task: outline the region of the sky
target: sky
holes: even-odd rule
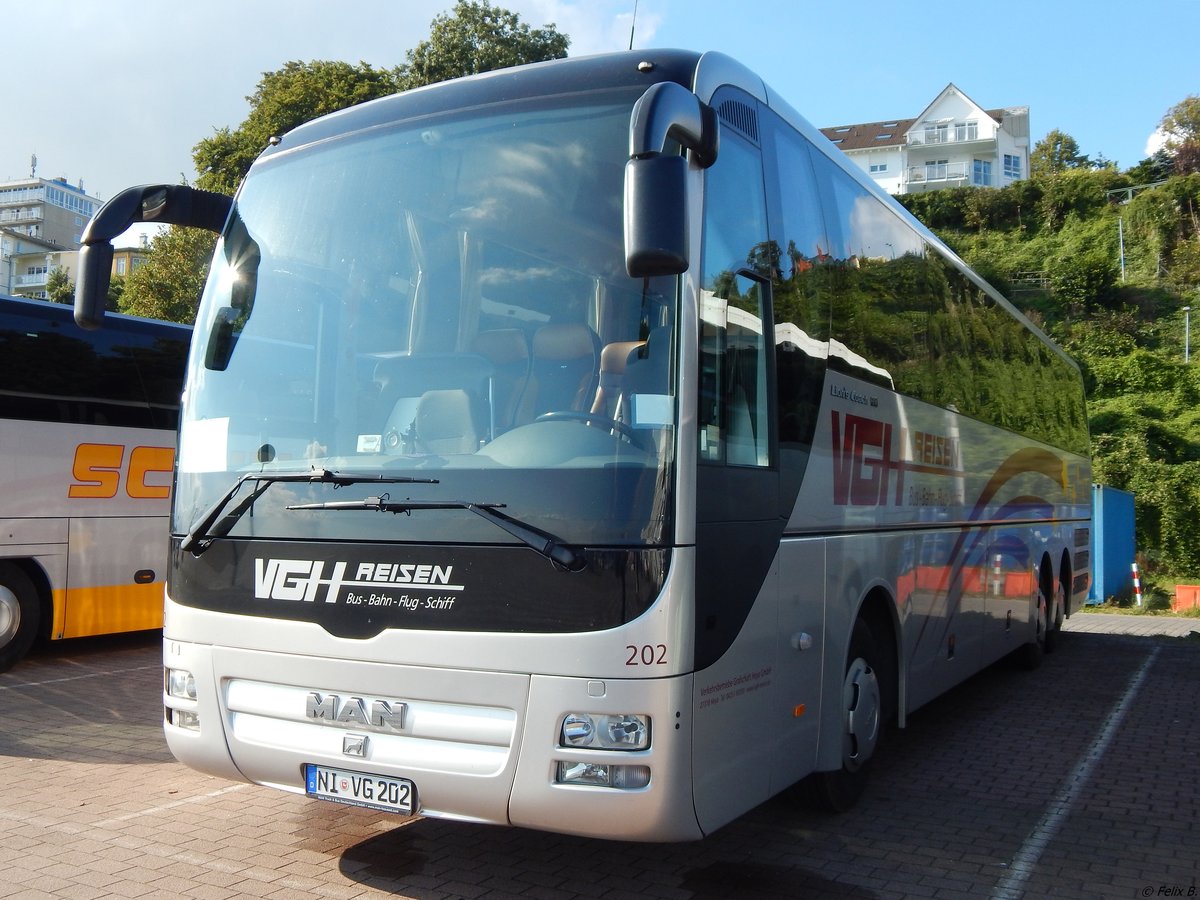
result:
[[[1200,0],[1007,0],[1003,3],[815,3],[810,0],[491,0],[534,28],[550,24],[571,38],[570,56],[625,49],[633,48],[674,47],[725,52],[757,72],[802,115],[818,127],[914,117],[951,81],[984,109],[1028,105],[1034,142],[1056,128],[1074,137],[1082,153],[1132,167],[1147,155],[1147,144],[1166,111],[1189,95],[1200,94],[1200,59],[1192,47],[1200,28]],[[62,177],[104,200],[130,185],[196,179],[191,150],[200,139],[243,122],[259,78],[293,60],[340,60],[390,68],[405,61],[405,52],[427,37],[434,17],[453,8],[452,0],[213,0],[198,4],[176,0],[0,0],[7,22],[21,21],[20,38],[6,42],[6,89],[0,99],[0,181],[29,176],[34,154],[39,177]]]

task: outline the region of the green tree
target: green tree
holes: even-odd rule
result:
[[[252,109],[246,119],[235,129],[223,128],[194,146],[193,159],[200,176],[196,184],[203,189],[232,194],[271,137],[280,135],[313,118],[393,93],[399,88],[394,73],[378,69],[364,62],[356,64],[330,61],[290,62],[277,71],[265,73],[251,96],[247,97]]]
[[[73,303],[74,291],[74,285],[70,280],[66,269],[56,266],[48,273],[46,288],[49,302],[67,304]]]
[[[1054,129],[1036,143],[1030,157],[1031,177],[1038,178],[1062,173],[1070,169],[1087,168],[1091,166],[1088,157],[1080,153],[1078,144],[1074,138],[1058,129]]]
[[[570,38],[557,31],[553,23],[536,30],[521,22],[517,14],[474,0],[458,0],[451,12],[439,15],[433,20],[430,37],[406,53],[406,62],[396,70],[400,89],[409,89],[454,78],[530,63],[566,57]]]
[[[129,274],[120,301],[120,312],[189,324],[193,324],[216,238],[212,233],[198,229],[172,227],[154,239],[145,262]]]
[[[1159,130],[1166,136],[1165,148],[1172,156],[1175,173],[1183,175],[1200,172],[1200,95],[1191,95],[1167,111],[1160,122]]]
[[[1164,148],[1160,148],[1156,152],[1128,170],[1126,174],[1135,185],[1150,184],[1167,179],[1173,172],[1172,155]]]
[[[1101,210],[1055,235],[1053,255],[1049,257],[1046,272],[1052,294],[1059,305],[1060,313],[1075,320],[1083,313],[1096,317],[1105,309],[1120,311],[1125,304],[1116,288],[1120,273],[1120,262],[1116,223],[1107,210]]]
[[[1191,95],[1167,111],[1160,122],[1160,129],[1167,137],[1166,147],[1173,150],[1183,143],[1200,141],[1200,95]]]
[[[110,280],[106,301],[106,311],[117,312],[121,310],[122,299],[124,295],[125,283],[126,280],[124,276],[119,276],[113,275]]]
[[[1173,177],[1153,189],[1140,192],[1123,208],[1127,247],[1138,248],[1147,259],[1143,266],[1161,275],[1163,265],[1170,266],[1166,274],[1169,281],[1188,287],[1195,286],[1197,243],[1200,239],[1200,173]]]

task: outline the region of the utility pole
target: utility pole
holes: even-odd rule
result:
[[[1125,283],[1126,277],[1125,252],[1123,230],[1123,217],[1119,216],[1118,219],[1119,243],[1119,256],[1121,275],[1121,281]]]

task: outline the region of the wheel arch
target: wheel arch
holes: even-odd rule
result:
[[[1038,586],[1043,589],[1053,590],[1055,579],[1055,571],[1051,558],[1052,550],[1045,550],[1042,554],[1039,564],[1039,569]]]
[[[891,692],[885,696],[885,719],[889,720],[894,717],[900,728],[905,726],[906,668],[902,647],[899,611],[893,595],[885,585],[875,584],[867,590],[861,600],[853,621],[861,618],[866,622],[875,640],[887,655]]]

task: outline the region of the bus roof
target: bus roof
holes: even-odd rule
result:
[[[300,125],[283,136],[278,144],[267,148],[260,158],[264,158],[318,141],[406,119],[525,97],[579,92],[597,88],[648,87],[661,81],[674,81],[691,89],[700,53],[681,50],[641,50],[555,60],[502,69],[438,83],[377,99],[330,114]]]

